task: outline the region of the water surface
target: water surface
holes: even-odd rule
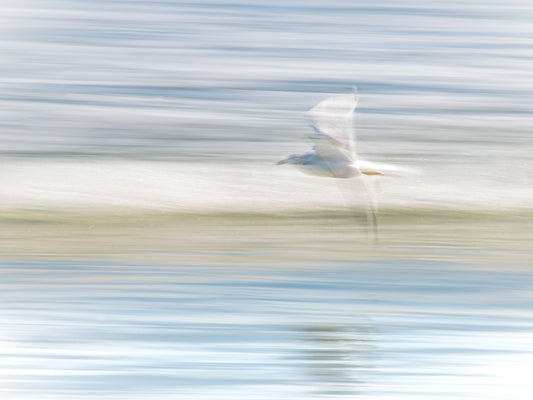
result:
[[[533,361],[532,184],[533,9],[528,1],[417,2],[317,1],[98,1],[25,0],[3,2],[0,47],[4,62],[0,67],[0,361],[0,396],[9,400],[76,399],[380,399],[529,399],[533,396],[529,370]],[[329,95],[349,92],[357,85],[361,99],[356,112],[357,150],[361,157],[402,166],[404,175],[369,179],[368,184],[379,205],[379,233],[377,243],[369,236],[362,195],[353,181],[339,183],[273,165],[288,154],[310,149],[305,111]]]

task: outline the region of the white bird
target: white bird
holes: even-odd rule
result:
[[[314,143],[313,151],[302,154],[293,154],[278,162],[277,165],[286,164],[293,165],[303,172],[309,174],[323,177],[346,178],[359,177],[368,202],[367,215],[369,223],[374,228],[374,236],[377,231],[377,218],[374,203],[362,175],[384,175],[396,172],[397,168],[390,165],[374,163],[358,159],[355,149],[355,138],[353,126],[353,116],[358,100],[357,90],[355,88],[353,94],[339,95],[327,98],[319,103],[307,113],[314,131],[309,137]]]

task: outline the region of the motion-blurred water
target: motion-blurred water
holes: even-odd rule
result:
[[[366,2],[243,2],[55,1],[17,1],[4,8],[1,48],[5,62],[1,65],[2,174],[5,203],[44,208],[61,200],[80,203],[86,190],[109,205],[108,188],[112,186],[122,202],[129,203],[131,191],[151,191],[153,183],[158,181],[159,202],[178,210],[189,207],[193,191],[195,208],[210,207],[228,194],[239,208],[284,202],[287,208],[313,206],[325,200],[321,196],[299,195],[289,189],[318,182],[270,166],[288,153],[302,151],[309,147],[305,135],[310,132],[303,114],[318,101],[331,94],[348,92],[356,84],[361,94],[357,113],[358,149],[363,157],[417,169],[423,173],[384,183],[382,200],[398,205],[498,208],[530,208],[532,199],[531,122],[533,87],[533,8],[528,2],[512,1],[502,5],[483,2],[383,2],[379,5]],[[172,165],[157,163],[139,165],[138,161],[168,160]],[[108,158],[120,158],[121,166],[109,162]]]
[[[126,264],[95,262],[24,262],[2,263],[2,297],[7,300],[2,313],[2,397],[12,399],[80,399],[89,398],[124,399],[286,399],[330,398],[393,399],[463,398],[468,399],[528,399],[531,395],[530,371],[533,355],[531,273],[502,271],[481,272],[467,264],[401,261],[396,263],[356,262],[331,263],[327,269],[312,262],[301,268],[272,266]]]
[[[530,399],[533,393],[526,370],[533,360],[532,294],[532,186],[533,6],[527,1],[490,2],[342,1],[154,1],[8,0],[0,7],[0,156],[1,280],[0,393],[5,399],[217,399],[318,398],[396,399],[429,398]],[[293,169],[273,165],[284,156],[310,149],[305,111],[329,95],[348,92],[357,85],[361,99],[356,112],[357,150],[364,159],[398,165],[407,171],[400,176],[368,179],[380,208],[380,243],[370,244],[359,204],[346,203],[334,180],[306,176]]]

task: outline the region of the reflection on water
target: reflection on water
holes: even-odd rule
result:
[[[304,371],[308,374],[309,378],[316,386],[316,393],[330,396],[343,395],[357,395],[366,389],[364,375],[372,365],[372,333],[370,329],[363,326],[349,325],[348,327],[334,326],[313,326],[303,327],[297,331],[297,335],[301,342],[299,360]]]

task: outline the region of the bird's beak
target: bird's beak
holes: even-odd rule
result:
[[[277,162],[276,165],[281,165],[286,164],[286,160],[281,160]]]

